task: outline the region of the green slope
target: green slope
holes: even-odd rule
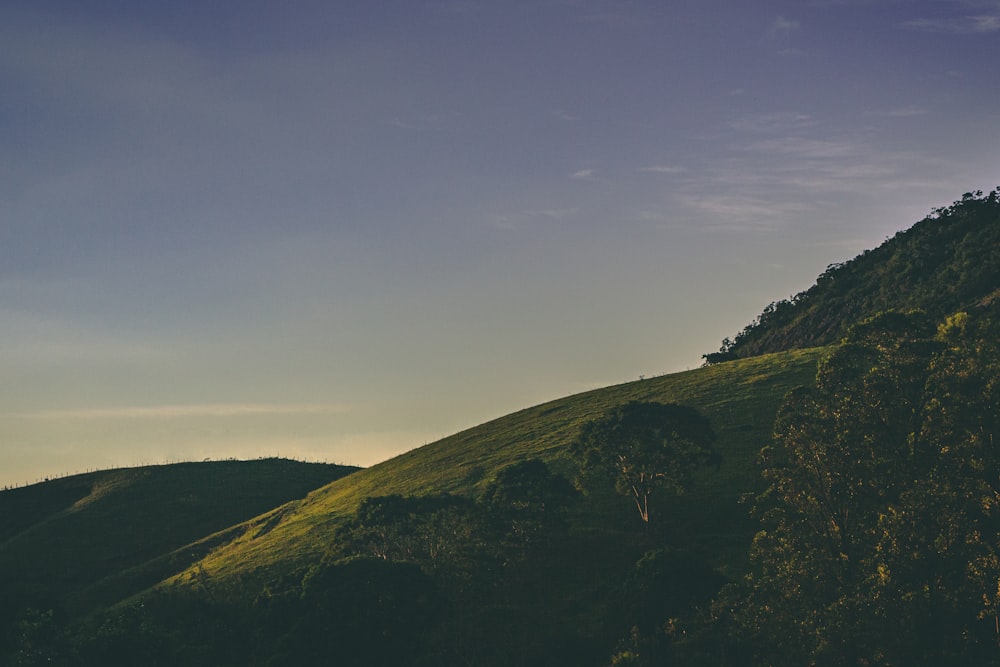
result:
[[[724,459],[719,471],[705,471],[692,494],[663,504],[670,517],[674,539],[699,552],[724,571],[739,571],[753,526],[739,500],[742,494],[761,487],[755,459],[760,447],[768,441],[777,405],[789,389],[811,382],[824,349],[811,349],[748,359],[591,391],[522,410],[430,444],[325,486],[301,501],[279,508],[241,526],[236,539],[216,549],[190,569],[171,580],[171,584],[203,583],[206,576],[220,584],[272,580],[318,560],[335,538],[335,530],[365,497],[390,494],[420,494],[443,492],[474,495],[501,467],[533,456],[572,476],[572,466],[566,459],[566,449],[582,423],[614,405],[633,400],[679,402],[698,408],[710,419],[719,436],[716,444]],[[590,498],[576,514],[576,530],[618,530],[622,522],[632,520],[627,503],[620,498]]]
[[[357,468],[274,459],[250,461],[227,461],[177,464],[96,472],[59,479],[0,493],[0,593],[9,608],[31,605],[36,607],[89,606],[88,591],[135,568],[158,560],[184,546],[290,500],[352,472]],[[134,591],[126,586],[111,593],[115,599]],[[185,565],[174,560],[177,570]]]

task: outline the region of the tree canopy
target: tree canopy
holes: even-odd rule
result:
[[[583,475],[597,474],[612,479],[619,492],[632,498],[643,522],[648,523],[650,519],[649,498],[657,488],[676,494],[684,493],[696,468],[717,460],[717,453],[710,447],[715,435],[707,419],[696,410],[686,406],[653,402],[631,402],[612,409],[601,417],[585,423],[571,447],[571,453],[580,464]]]
[[[987,312],[952,317],[939,328],[922,312],[884,314],[858,325],[819,370],[815,386],[791,393],[777,418],[773,445],[762,451],[763,473],[770,485],[755,505],[763,524],[752,545],[753,572],[748,579],[748,596],[740,612],[764,664],[856,665],[973,664],[989,653],[995,659],[998,638],[997,595],[1000,570],[1000,454],[994,445],[998,431],[998,328]]]

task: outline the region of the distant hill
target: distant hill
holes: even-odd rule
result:
[[[1000,292],[1000,192],[999,188],[987,195],[980,192],[966,194],[951,206],[935,210],[931,215],[872,250],[867,251],[847,262],[830,265],[811,288],[788,299],[772,303],[733,339],[724,341],[719,351],[704,356],[711,363],[781,351],[833,344],[841,340],[851,325],[882,311],[920,309],[937,318],[997,297]]]
[[[179,549],[272,508],[304,496],[309,492],[358,469],[352,467],[272,459],[187,463],[109,470],[72,476],[0,492],[0,597],[8,606],[61,607],[69,603],[88,607],[87,592],[139,566],[161,561]],[[156,582],[132,581],[137,590],[121,586],[111,594],[118,599]],[[172,560],[173,568],[182,568],[199,553],[189,550],[189,560],[176,553]],[[157,568],[160,576],[170,576],[170,566]]]

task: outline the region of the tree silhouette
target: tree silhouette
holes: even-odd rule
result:
[[[608,411],[604,416],[584,424],[569,451],[579,463],[584,477],[595,473],[612,479],[618,492],[632,498],[642,520],[648,525],[650,518],[650,497],[656,489],[682,495],[689,485],[692,473],[700,466],[717,461],[717,453],[710,447],[715,436],[707,419],[694,409],[683,405],[651,402],[631,402]]]

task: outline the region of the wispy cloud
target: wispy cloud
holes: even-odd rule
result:
[[[1000,31],[1000,11],[993,13],[944,18],[922,18],[910,20],[903,23],[904,28],[925,32],[956,34],[984,34]]]
[[[729,127],[736,130],[758,133],[789,132],[814,126],[818,123],[811,115],[794,112],[772,112],[774,113],[756,114],[750,115],[735,119],[728,123]]]
[[[575,172],[569,177],[576,180],[593,180],[595,176],[595,171],[592,169],[583,169]]]
[[[550,112],[551,116],[559,120],[569,122],[575,122],[581,119],[577,116],[573,115],[564,111],[558,110]]]
[[[749,194],[723,194],[715,193],[696,196],[686,196],[681,198],[682,205],[686,208],[705,213],[712,222],[703,227],[709,231],[731,231],[735,230],[748,231],[769,232],[774,230],[779,220],[795,215],[801,215],[811,210],[809,205],[792,201],[787,201]]]
[[[853,197],[883,197],[886,192],[920,192],[943,187],[932,180],[947,168],[935,156],[893,149],[877,143],[878,135],[862,130],[844,131],[829,127],[812,116],[794,111],[746,116],[727,123],[732,132],[722,154],[704,172],[698,183],[685,183],[676,203],[693,214],[691,220],[701,220],[701,228],[707,231],[723,230],[750,233],[772,233],[811,218],[848,193]],[[904,118],[928,113],[915,105],[870,112],[866,115],[889,118]]]
[[[210,404],[172,404],[166,405],[52,410],[18,413],[9,413],[3,416],[10,418],[49,420],[139,419],[161,419],[203,417],[225,417],[298,415],[313,414],[342,414],[352,411],[349,406],[334,404],[279,404],[257,403],[212,403]]]
[[[774,35],[786,34],[797,31],[801,29],[801,24],[796,20],[788,19],[782,16],[777,16],[772,22],[769,29],[769,34]]]
[[[777,16],[768,27],[766,35],[766,39],[774,46],[783,46],[777,50],[777,55],[784,57],[798,57],[806,55],[802,50],[788,45],[792,40],[794,35],[800,32],[801,28],[799,21],[787,18],[782,16]]]
[[[850,141],[842,140],[817,139],[795,136],[762,140],[752,142],[743,148],[749,151],[770,153],[774,155],[814,159],[830,159],[851,157],[857,155],[859,151],[858,145]]]
[[[555,220],[562,219],[572,215],[578,212],[578,209],[572,208],[561,208],[559,209],[544,209],[530,210],[525,212],[524,215],[530,218],[543,218]]]
[[[927,115],[929,112],[925,109],[911,105],[894,109],[874,111],[868,111],[863,114],[866,116],[871,117],[894,118],[904,118]]]
[[[650,165],[652,166],[642,167],[637,170],[644,173],[666,174],[669,175],[685,173],[687,170],[685,167],[672,165]]]

